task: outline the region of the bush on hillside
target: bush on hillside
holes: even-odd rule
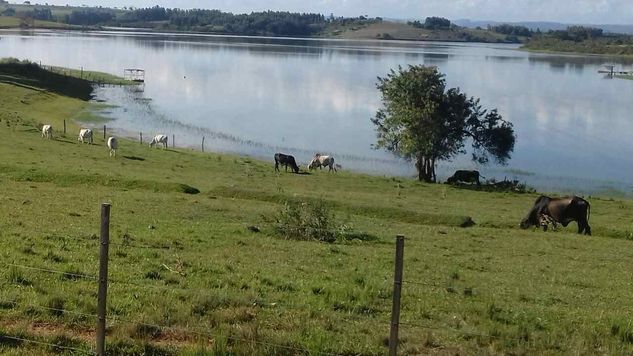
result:
[[[347,241],[351,240],[370,241],[377,240],[376,236],[366,233],[354,231],[354,229],[348,225],[336,223],[336,217],[325,202],[319,200],[302,202],[296,201],[288,201],[284,203],[273,220],[274,228],[276,233],[288,239],[301,240],[314,240],[331,243],[338,241]]]

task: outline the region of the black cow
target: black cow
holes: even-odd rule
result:
[[[542,216],[547,216],[566,227],[572,221],[576,221],[578,225],[578,233],[582,235],[583,231],[587,235],[591,235],[591,229],[588,223],[590,212],[590,204],[582,198],[575,196],[559,198],[552,198],[545,196],[540,196],[535,202],[532,208],[528,214],[520,223],[521,228],[525,229],[531,226],[542,226]],[[547,230],[545,225],[544,230]]]
[[[296,173],[299,173],[299,168],[293,156],[284,154],[282,153],[277,153],[274,155],[275,163],[275,171],[279,171],[279,166],[280,164],[285,166],[286,173],[289,165],[290,165],[292,170]]]
[[[454,184],[460,182],[475,183],[479,186],[481,184],[479,179],[480,175],[478,171],[474,170],[457,170],[454,175],[448,178],[447,181],[448,184]]]

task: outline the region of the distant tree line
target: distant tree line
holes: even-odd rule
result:
[[[367,24],[380,21],[380,18],[373,19],[363,16],[352,18],[335,17],[331,16],[327,18],[323,14],[307,13],[296,13],[277,11],[253,12],[249,14],[235,14],[218,10],[186,9],[172,9],[155,6],[154,7],[134,9],[123,12],[118,12],[112,9],[98,8],[76,9],[64,18],[65,23],[77,25],[104,25],[137,26],[173,30],[211,32],[245,35],[306,36],[314,35],[324,30],[330,24],[346,25]]]
[[[533,31],[528,28],[524,26],[505,24],[498,25],[493,25],[495,26],[488,25],[488,30],[502,34],[513,36],[520,36],[529,37],[533,35]]]
[[[68,15],[66,15],[65,22],[69,24],[87,26],[107,23],[113,20],[116,14],[108,10],[90,9],[86,9],[84,10],[74,10]]]
[[[49,8],[35,8],[31,10],[23,11],[16,11],[13,7],[8,7],[1,12],[0,15],[5,16],[13,16],[22,18],[26,18],[38,20],[49,21],[54,21],[57,20],[53,17],[52,12]]]
[[[603,30],[599,28],[586,27],[582,26],[570,26],[565,30],[549,31],[547,35],[563,40],[579,42],[587,40],[600,38],[604,36]]]
[[[449,30],[453,28],[457,28],[457,26],[451,23],[448,19],[440,17],[427,17],[423,23],[417,20],[408,22],[409,25],[418,28],[422,28],[432,30]]]
[[[633,55],[633,36],[620,34],[609,34],[598,28],[579,26],[571,26],[564,30],[559,30],[540,33],[535,33],[525,45],[525,48],[539,50],[586,53],[602,54]]]

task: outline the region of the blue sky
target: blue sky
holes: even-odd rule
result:
[[[633,0],[384,0],[380,1],[376,0],[36,0],[32,3],[48,3],[62,5],[68,4],[77,5],[128,6],[143,7],[157,5],[168,7],[195,8],[210,8],[239,13],[264,10],[284,10],[300,12],[313,12],[346,16],[368,15],[395,18],[423,18],[427,16],[441,16],[453,19],[461,19],[509,21],[552,21],[568,23],[621,24],[633,24]]]

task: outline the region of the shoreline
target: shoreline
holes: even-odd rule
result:
[[[102,31],[107,32],[128,32],[141,34],[190,35],[214,37],[258,38],[267,39],[286,39],[309,40],[328,40],[351,41],[373,41],[419,43],[431,42],[435,44],[439,42],[469,44],[467,43],[481,44],[521,45],[521,43],[512,42],[456,40],[448,38],[446,39],[435,39],[431,38],[427,39],[393,38],[352,37],[338,36],[285,36],[263,35],[243,35],[230,33],[210,32],[190,31],[163,29],[157,29],[149,28],[104,26],[94,27],[80,27],[72,25],[67,25],[73,27],[53,27],[41,26],[24,28],[20,27],[0,27],[0,34],[4,31],[35,31],[39,30],[58,31],[63,31],[98,32]]]
[[[528,171],[515,167],[488,166],[475,168],[486,175],[494,174],[497,181],[502,181],[502,176],[511,181],[517,180],[540,193],[548,195],[559,196],[572,194],[607,199],[633,199],[633,192],[626,189],[628,182],[594,178],[579,178],[568,176],[552,176]],[[211,141],[216,140],[231,142],[224,138],[205,136],[207,144],[203,153],[201,145],[187,141],[179,141],[176,133],[176,139],[178,143],[174,149],[172,145],[172,133],[168,133],[170,149],[190,151],[197,153],[226,155],[251,159],[268,164],[273,159],[262,153],[247,152],[236,149],[217,149],[211,148]],[[346,154],[334,154],[338,158],[342,158],[343,171],[357,175],[385,178],[400,179],[414,182],[418,182],[416,178],[417,174],[404,174],[390,173],[386,171],[357,168],[344,162],[354,161],[359,162],[386,162],[392,164],[398,164],[398,158],[394,157],[393,161],[377,158],[363,157]],[[97,113],[100,120],[96,121],[101,125],[108,124],[108,132],[115,133],[133,145],[140,145],[138,132],[116,125],[117,118],[104,116],[98,114],[99,108],[90,108]],[[445,171],[439,176],[446,178],[455,170],[469,168],[461,166],[450,166],[450,162],[443,162],[438,167],[438,171]],[[296,155],[298,151],[313,152],[303,149],[283,148],[279,147],[279,151]],[[152,138],[152,134],[147,135],[143,132],[143,145],[147,145]],[[575,184],[562,185],[558,186],[549,182],[558,182],[561,181],[574,181]],[[442,187],[445,179],[439,179],[437,185]],[[96,122],[80,122],[90,126]],[[303,169],[306,162],[302,162],[298,165]]]
[[[592,53],[584,52],[565,51],[561,51],[545,49],[533,49],[522,46],[516,49],[518,50],[531,53],[543,54],[558,55],[580,56],[603,57],[618,58],[632,60],[633,62],[633,55],[611,54]]]
[[[262,35],[243,35],[228,33],[189,31],[162,29],[128,27],[113,27],[109,26],[89,27],[53,27],[39,26],[31,28],[11,27],[0,27],[0,33],[12,31],[31,31],[44,30],[49,31],[94,32],[133,33],[141,34],[166,35],[213,37],[244,38],[271,39],[304,40],[320,41],[318,40],[335,41],[384,42],[427,43],[479,44],[500,45],[513,45],[517,46],[515,50],[538,54],[581,56],[603,57],[627,59],[633,60],[633,55],[568,51],[564,51],[547,49],[536,49],[525,47],[525,43],[484,41],[474,41],[447,39],[378,38],[360,37],[356,38],[352,37],[338,36],[284,36]]]

